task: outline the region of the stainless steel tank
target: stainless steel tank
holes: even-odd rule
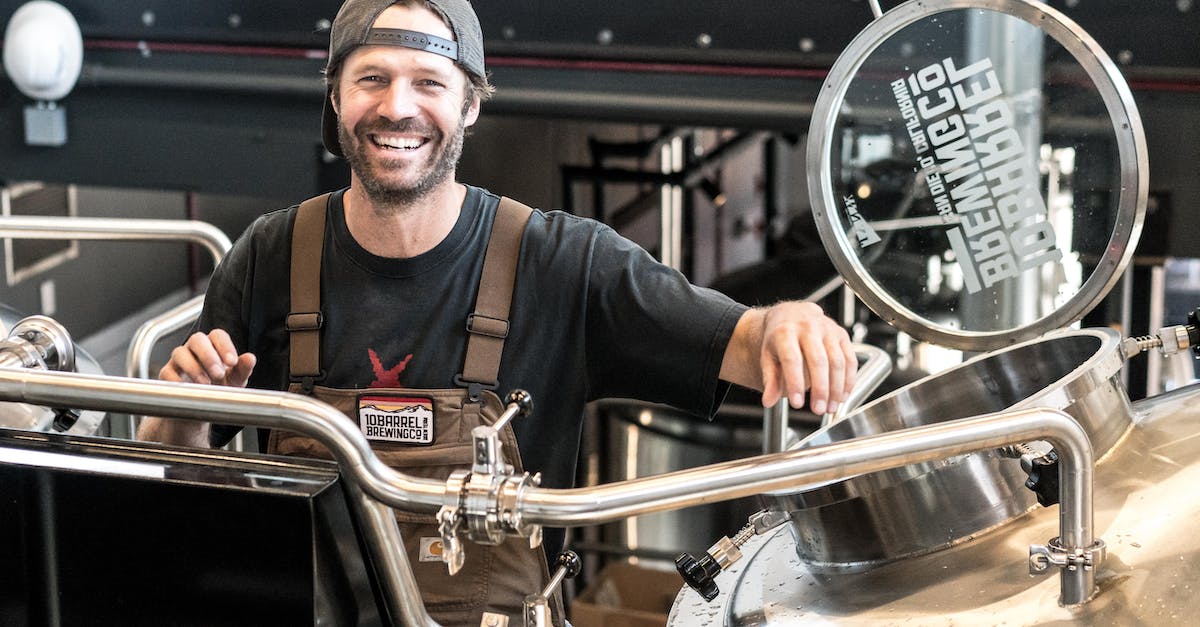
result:
[[[607,399],[596,403],[596,409],[606,428],[605,448],[598,464],[596,483],[606,483],[657,475],[687,468],[759,455],[763,448],[762,408],[724,406],[715,420],[708,421],[668,406],[625,399]],[[621,556],[637,556],[641,562],[648,560],[669,569],[672,561],[680,551],[703,551],[708,540],[739,524],[762,506],[757,496],[633,517],[603,527],[601,537],[605,549]],[[807,434],[815,428],[820,419],[807,412],[797,412],[790,425],[797,432]]]
[[[1056,534],[1059,508],[1039,506],[1014,450],[996,450],[867,474],[773,497],[789,524],[745,542],[740,559],[714,578],[721,593],[709,604],[689,588],[682,590],[671,613],[671,625],[825,624],[1016,625],[1079,621],[1091,624],[1155,624],[1190,620],[1198,603],[1192,590],[1200,542],[1190,528],[1200,508],[1188,489],[1200,472],[1196,386],[1132,405],[1120,380],[1123,362],[1134,351],[1115,329],[1069,329],[1109,294],[1131,257],[1144,219],[1148,175],[1144,137],[1134,101],[1120,73],[1096,43],[1066,16],[1041,3],[1022,0],[936,0],[908,2],[876,17],[837,59],[814,107],[807,162],[813,212],[827,251],[847,284],[880,317],[919,340],[976,355],[965,362],[885,396],[801,442],[807,447],[1011,409],[1047,407],[1065,411],[1085,429],[1095,453],[1095,535],[1108,545],[1097,567],[1098,592],[1090,601],[1064,608],[1055,578],[1031,578],[1032,546]],[[1045,443],[1032,442],[1033,458],[1045,452]],[[1070,556],[1063,565],[1092,569]]]
[[[1057,508],[1037,508],[996,530],[946,548],[858,572],[832,572],[814,567],[800,556],[787,526],[754,539],[742,548],[745,557],[715,578],[722,592],[711,604],[687,587],[677,597],[668,621],[672,626],[841,624],[850,625],[1015,625],[1076,624],[1099,625],[1192,625],[1200,608],[1200,534],[1195,534],[1195,521],[1200,519],[1200,501],[1195,491],[1200,472],[1200,385],[1194,385],[1131,404],[1136,418],[1127,437],[1096,465],[1094,506],[1096,534],[1107,542],[1107,555],[1096,575],[1099,592],[1089,603],[1069,608],[1058,605],[1059,586],[1054,577],[1030,577],[1026,546],[1057,534]]]
[[[795,550],[812,569],[854,570],[941,549],[1010,521],[1036,507],[1036,495],[1024,486],[1028,476],[1017,458],[997,452],[968,455],[871,474],[801,492],[775,496],[775,507],[791,512]],[[798,445],[804,447],[1007,410],[1040,407],[1064,410],[1085,427],[1097,458],[1115,446],[1133,424],[1130,405],[1120,378],[1120,335],[1108,328],[1065,332],[978,357],[938,375],[923,379],[874,401],[847,418],[815,432]]]

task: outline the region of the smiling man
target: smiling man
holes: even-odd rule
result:
[[[731,382],[762,390],[767,407],[785,396],[798,408],[808,399],[815,412],[834,411],[854,383],[855,360],[847,334],[811,303],[789,302],[751,310],[711,290],[699,288],[602,224],[560,212],[536,211],[454,178],[466,128],[475,123],[491,89],[484,66],[481,26],[467,0],[348,0],[332,24],[323,128],[325,148],[351,163],[350,187],[259,217],[215,270],[195,331],[159,373],[164,380],[294,391],[315,396],[341,409],[361,430],[380,459],[405,473],[444,480],[454,468],[469,468],[472,457],[471,426],[493,422],[503,409],[498,395],[519,388],[530,391],[538,409],[502,429],[506,456],[518,471],[541,472],[545,487],[568,488],[573,481],[584,403],[601,397],[624,397],[667,403],[709,418]],[[520,620],[523,596],[543,589],[548,579],[545,553],[518,538],[496,547],[470,545],[464,569],[451,579],[438,558],[440,537],[433,517],[396,514],[429,613],[442,624],[479,625],[498,613]],[[222,446],[236,431],[228,427],[150,418],[138,434],[145,439],[197,446]],[[272,431],[267,449],[272,453],[329,457],[318,443],[294,434]],[[547,530],[547,550],[561,546],[562,531]],[[554,621],[563,624],[561,604],[556,598]]]

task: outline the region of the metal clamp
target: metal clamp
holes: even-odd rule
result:
[[[460,533],[464,528],[469,539],[480,544],[500,545],[508,536],[528,537],[531,550],[542,544],[543,532],[540,524],[528,524],[524,521],[518,506],[523,493],[527,488],[540,486],[542,475],[525,473],[513,475],[510,466],[508,475],[455,470],[449,477],[444,490],[443,505],[437,515],[443,540],[443,558],[453,575],[462,564]]]
[[[531,549],[537,548],[541,545],[543,537],[542,525],[525,523],[518,505],[522,492],[529,487],[538,487],[541,483],[541,473],[532,474],[526,473],[520,476],[507,476],[500,485],[496,500],[499,517],[509,534],[529,538],[529,545]]]
[[[542,538],[542,526],[524,523],[518,505],[521,494],[527,487],[540,485],[541,475],[496,475],[475,473],[471,475],[465,486],[462,515],[466,520],[467,536],[473,541],[484,544],[499,545],[508,536],[529,537],[531,549],[540,546]]]
[[[472,473],[467,481],[463,498],[463,508],[462,515],[466,520],[466,528],[468,537],[475,542],[488,545],[500,545],[506,536],[504,525],[497,504],[497,495],[505,478],[501,475]]]
[[[1029,571],[1031,575],[1039,575],[1047,573],[1052,565],[1068,571],[1097,569],[1106,557],[1106,546],[1103,540],[1098,539],[1088,548],[1073,548],[1069,550],[1062,546],[1060,538],[1056,537],[1052,539],[1045,545],[1034,544],[1030,546],[1029,555]]]
[[[461,569],[465,561],[465,553],[458,535],[463,524],[463,518],[460,513],[462,496],[465,491],[465,485],[470,475],[467,471],[457,470],[452,472],[447,480],[445,491],[444,503],[436,515],[442,543],[441,559],[447,566],[449,574],[453,576]]]
[[[505,459],[499,433],[516,417],[529,415],[533,408],[533,400],[527,391],[517,389],[511,392],[505,399],[506,408],[492,425],[483,425],[473,428],[471,432],[474,450],[472,471],[477,474],[508,475],[513,474],[513,468]]]

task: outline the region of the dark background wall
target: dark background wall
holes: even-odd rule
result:
[[[802,155],[808,116],[829,65],[871,18],[867,2],[667,0],[595,2],[477,0],[493,79],[500,89],[473,132],[460,170],[463,179],[544,208],[559,208],[570,195],[573,210],[591,214],[598,199],[587,184],[564,182],[564,166],[596,165],[594,144],[646,141],[679,129],[704,129],[692,147],[699,152],[719,148],[728,132],[759,133],[707,176],[738,190],[738,200],[720,210],[697,195],[688,231],[703,245],[691,265],[701,283],[770,254],[770,239],[789,212],[803,210],[802,162],[772,157],[782,144]],[[80,215],[193,218],[214,222],[234,238],[256,215],[346,183],[345,164],[327,159],[319,145],[320,77],[328,26],[339,3],[334,0],[177,2],[173,0],[62,0],[80,22],[85,41],[84,75],[65,101],[70,139],[62,148],[29,147],[24,142],[21,111],[30,102],[0,75],[0,183],[31,180],[80,184]],[[1200,199],[1200,9],[1189,2],[1130,3],[1118,0],[1056,1],[1049,4],[1079,22],[1114,57],[1133,88],[1148,135],[1152,191],[1165,200],[1142,240],[1162,243],[1154,253],[1200,258],[1200,233],[1189,220]],[[0,288],[0,300],[30,312],[38,309],[40,283],[49,277],[58,282],[59,309],[78,333],[89,333],[173,290],[194,290],[204,271],[186,246],[82,244],[80,258],[20,285]],[[653,185],[615,185],[602,199],[615,207],[630,204]],[[654,169],[644,158],[628,157],[610,162],[619,167]],[[0,0],[0,21],[5,22],[22,1]],[[772,178],[787,193],[772,199],[764,191]],[[635,233],[654,230],[634,223]]]

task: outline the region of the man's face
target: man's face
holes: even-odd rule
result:
[[[478,102],[469,98],[467,77],[450,59],[428,52],[390,45],[370,45],[358,48],[343,62],[338,78],[334,103],[339,115],[339,141],[356,178],[370,199],[388,204],[406,203],[422,196],[438,186],[452,180],[461,151],[465,129],[477,120]],[[408,29],[452,39],[453,35],[438,16],[425,8],[392,5],[375,22],[375,27]]]

